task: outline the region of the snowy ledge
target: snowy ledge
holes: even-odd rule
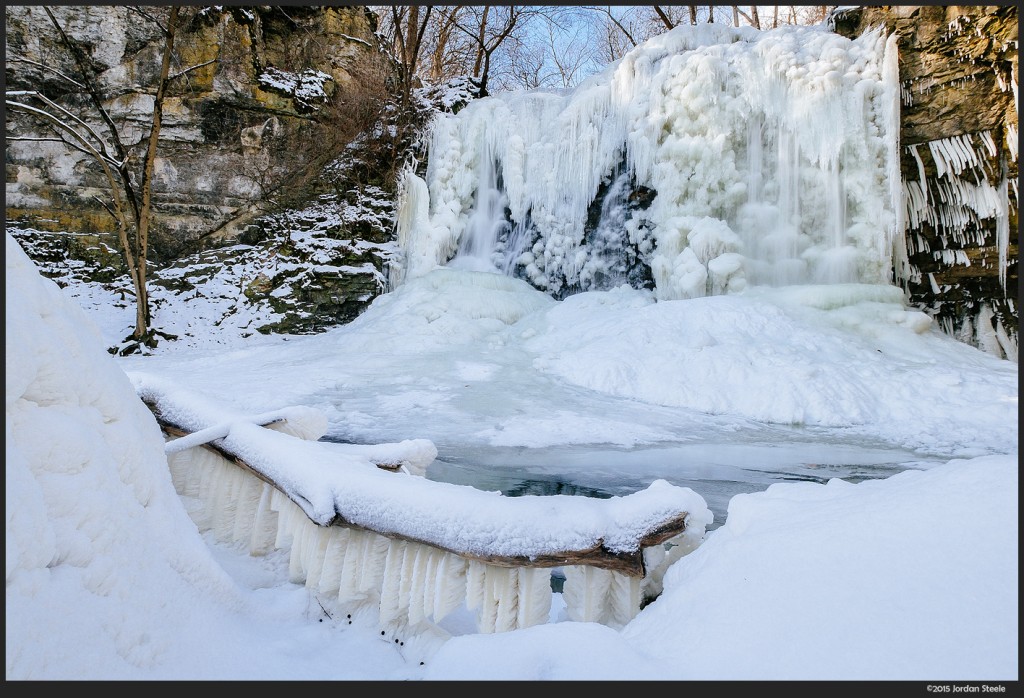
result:
[[[425,544],[466,558],[501,567],[554,567],[566,565],[587,565],[642,578],[646,574],[643,550],[673,539],[700,539],[713,517],[702,496],[659,479],[646,489],[626,496],[600,499],[564,495],[511,497],[466,486],[432,481],[408,473],[424,470],[437,454],[432,442],[420,439],[391,444],[349,445],[317,441],[327,424],[320,411],[298,406],[249,418],[224,408],[154,376],[134,372],[130,378],[166,433],[185,434],[183,446],[209,448],[283,493],[318,526],[340,526],[370,531],[386,537]],[[381,469],[377,463],[386,458],[412,466],[396,473]],[[280,431],[282,421],[293,424],[302,438]],[[169,453],[178,448],[173,441],[168,444]],[[259,425],[271,421],[271,429]]]

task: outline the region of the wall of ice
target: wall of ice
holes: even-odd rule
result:
[[[767,32],[712,24],[680,27],[646,42],[570,92],[520,92],[499,94],[475,101],[455,115],[439,116],[430,130],[425,180],[410,172],[405,177],[398,232],[405,258],[393,271],[393,283],[445,264],[514,274],[555,295],[631,283],[651,282],[659,299],[689,298],[737,291],[749,285],[891,281],[895,249],[902,253],[898,141],[899,90],[894,45],[878,29],[851,40],[819,27],[787,27]],[[644,205],[634,205],[639,191],[653,194]],[[633,260],[633,275],[622,265],[624,257]]]

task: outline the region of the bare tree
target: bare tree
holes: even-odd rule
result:
[[[416,75],[423,38],[429,24],[434,6],[425,6],[422,13],[419,5],[390,6],[390,17],[396,56],[400,62],[401,74],[401,102],[403,110],[409,107],[413,87],[416,82]]]
[[[530,17],[538,14],[541,10],[535,7],[521,6],[486,6],[470,7],[466,20],[456,21],[454,25],[472,39],[475,49],[475,55],[471,75],[479,81],[481,94],[486,94],[488,81],[490,77],[492,59],[495,53],[509,37],[514,35],[518,27],[522,28]]]
[[[580,22],[562,22],[555,16],[541,15],[542,26],[530,34],[530,42],[518,35],[509,36],[508,63],[509,80],[516,85],[527,89],[546,88],[570,88],[578,83],[587,65],[594,60],[595,49],[589,42],[587,32],[589,28]]]
[[[70,148],[89,155],[100,168],[108,184],[110,201],[97,200],[114,219],[122,252],[131,279],[136,301],[135,329],[126,339],[122,354],[141,350],[141,345],[156,346],[156,336],[172,337],[151,327],[151,312],[147,285],[149,236],[153,221],[153,181],[165,99],[172,82],[207,64],[200,64],[171,74],[176,32],[180,23],[180,8],[172,5],[164,18],[154,17],[151,11],[135,8],[128,10],[155,24],[162,39],[161,63],[155,83],[152,114],[141,162],[141,171],[133,170],[139,159],[111,116],[94,69],[79,45],[70,37],[49,7],[42,7],[58,36],[58,42],[69,54],[78,74],[72,77],[55,69],[46,69],[61,77],[74,89],[85,92],[93,120],[98,120],[103,129],[94,127],[85,116],[80,116],[38,90],[7,90],[5,98],[6,109],[27,116],[54,136],[46,140],[58,140]],[[9,140],[41,140],[34,135],[13,135]]]
[[[434,19],[425,37],[425,41],[429,50],[426,57],[428,61],[427,72],[431,80],[435,82],[461,74],[461,67],[466,50],[466,45],[456,27],[456,23],[465,12],[465,6],[441,6],[435,12]]]

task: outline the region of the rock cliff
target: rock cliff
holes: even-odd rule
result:
[[[1019,25],[1016,6],[889,6],[848,9],[835,15],[835,30],[851,37],[879,23],[898,36],[901,101],[900,137],[904,228],[908,258],[904,273],[911,302],[932,315],[946,332],[994,354],[1017,361],[1019,284],[1018,269],[1018,125],[1017,102]]]
[[[374,16],[361,7],[189,8],[176,40],[175,71],[189,71],[175,82],[164,106],[164,121],[156,165],[155,196],[159,225],[152,238],[152,254],[157,261],[170,260],[205,238],[238,235],[254,217],[277,201],[300,190],[303,178],[327,164],[354,135],[351,122],[359,116],[344,110],[351,100],[334,100],[335,93],[360,93],[372,88],[362,73],[379,62]],[[155,76],[159,66],[161,7],[55,6],[52,11],[70,40],[85,56],[104,105],[129,150],[147,137],[152,110]],[[15,124],[8,115],[6,210],[8,219],[30,218],[37,229],[104,233],[113,230],[113,221],[94,197],[107,187],[102,174],[88,163],[89,156],[55,141],[11,141],[11,133],[38,138],[53,137],[37,124],[24,120]],[[37,89],[82,115],[100,133],[106,132],[86,100],[81,72],[41,6],[6,6],[7,89]]]

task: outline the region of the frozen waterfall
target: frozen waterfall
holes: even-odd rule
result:
[[[787,27],[769,31],[710,25],[682,26],[646,42],[566,94],[537,91],[504,93],[474,101],[456,115],[442,115],[432,123],[425,180],[409,172],[404,183],[399,228],[405,256],[397,277],[410,279],[443,265],[515,275],[556,296],[626,284],[653,288],[658,299],[689,298],[733,292],[751,285],[892,282],[893,253],[904,248],[892,172],[898,172],[898,83],[894,47],[878,29],[851,40],[820,27]]]

